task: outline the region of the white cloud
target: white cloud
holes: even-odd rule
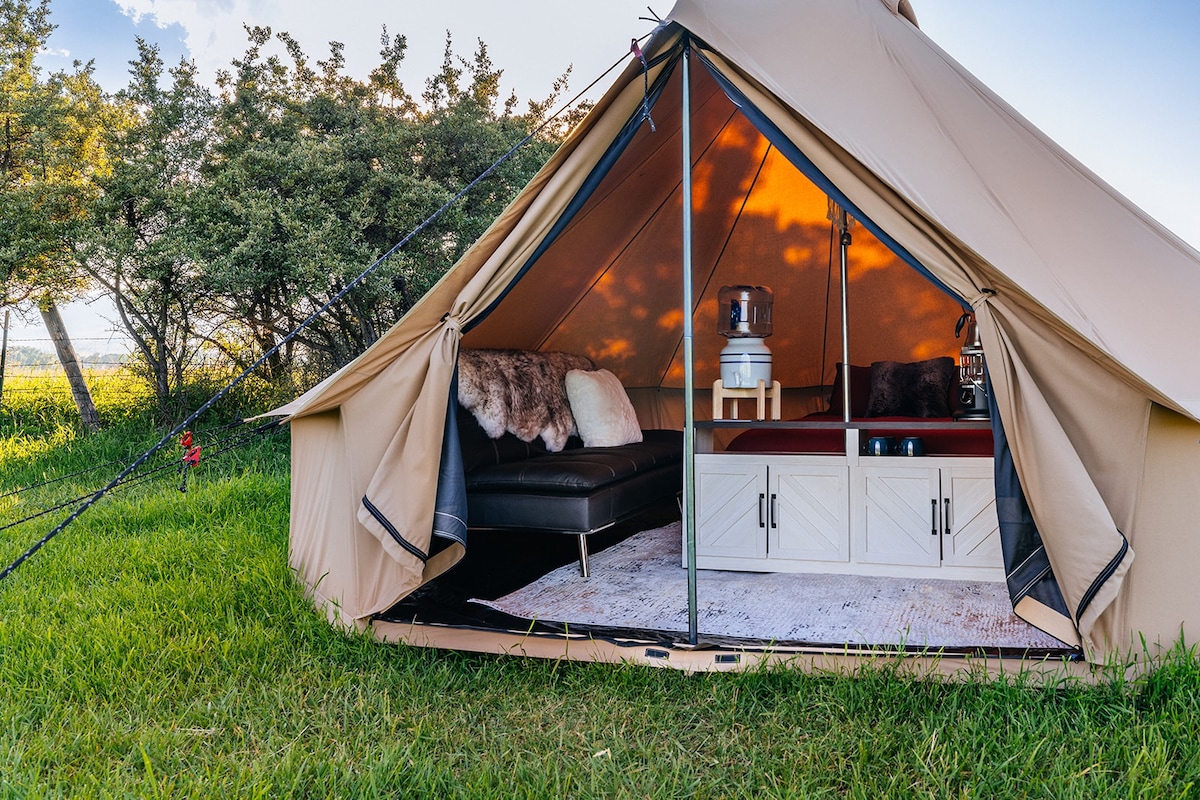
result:
[[[40,51],[40,55],[69,59],[71,58],[71,51],[65,48],[45,47]]]
[[[265,26],[294,35],[312,61],[327,57],[330,40],[344,44],[348,73],[364,78],[377,63],[383,25],[391,34],[407,36],[408,50],[401,76],[412,93],[419,94],[426,78],[439,68],[447,29],[452,32],[455,52],[469,57],[483,39],[496,66],[504,70],[504,92],[515,90],[521,98],[543,97],[560,73],[574,63],[572,88],[582,88],[625,54],[630,37],[648,32],[653,25],[638,18],[646,15],[646,0],[612,0],[599,4],[568,6],[560,0],[444,0],[438,4],[422,0],[286,0],[111,0],[134,21],[149,19],[162,28],[177,24],[186,31],[185,42],[204,80],[213,80],[218,69],[228,69],[231,60],[244,53],[247,42],[243,25]]]

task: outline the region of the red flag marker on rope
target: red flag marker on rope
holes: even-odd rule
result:
[[[185,431],[179,442],[184,451],[181,461],[180,468],[182,479],[179,490],[186,493],[188,472],[200,462],[202,449],[201,445],[193,445],[193,436],[191,431]]]

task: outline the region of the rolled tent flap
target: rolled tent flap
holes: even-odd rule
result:
[[[466,545],[466,500],[457,430],[454,420],[457,332],[452,324],[435,333],[428,368],[420,384],[424,389],[395,433],[364,494],[357,514],[359,522],[378,539],[382,548],[397,563],[408,566],[410,579],[418,582],[404,589],[405,593],[443,573],[460,560]],[[449,542],[446,552],[435,554],[432,548],[435,535]],[[441,425],[425,425],[425,421],[440,418]],[[429,463],[440,464],[437,471],[427,469]],[[450,380],[443,379],[449,363]],[[417,511],[418,516],[410,516],[408,509]],[[438,386],[446,389],[438,397]],[[433,498],[432,507],[424,499]]]
[[[455,325],[441,325],[409,348],[397,362],[353,399],[354,406],[363,395],[372,395],[371,406],[389,402],[408,410],[392,432],[360,498],[356,515],[359,525],[376,539],[384,554],[397,565],[390,585],[379,597],[365,598],[359,616],[380,612],[457,563],[464,551],[465,541],[451,539],[449,546],[436,555],[432,551],[440,471],[429,466],[441,463],[447,407],[460,334]],[[368,421],[372,416],[365,407],[360,416]],[[348,403],[344,417],[351,415]]]
[[[1135,556],[1121,530],[1133,518],[1137,494],[1116,489],[1123,480],[1136,487],[1147,432],[1149,401],[1099,366],[1090,356],[1072,346],[1065,337],[1051,336],[1007,307],[1002,297],[994,297],[975,308],[988,360],[992,391],[1004,426],[1015,467],[1067,610],[1088,653],[1102,653],[1129,646],[1116,635],[1111,613],[1103,623]],[[1081,409],[1070,400],[1084,390],[1095,400]],[[1031,621],[1042,618],[1043,607]]]
[[[291,564],[316,602],[334,620],[348,626],[362,626],[370,615],[385,609],[418,586],[447,569],[462,556],[462,545],[457,541],[436,554],[431,552],[438,473],[435,467],[440,458],[448,394],[458,337],[455,327],[439,325],[417,337],[383,369],[335,407],[292,418]]]
[[[997,403],[989,381],[988,402],[995,448],[994,459],[996,506],[1008,592],[1017,615],[1039,628],[1076,647],[1080,646],[1078,632],[1054,575],[1050,562],[1017,474]]]

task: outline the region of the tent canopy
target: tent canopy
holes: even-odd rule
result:
[[[722,339],[715,333],[716,291],[725,284],[767,284],[776,292],[775,374],[792,392],[817,403],[841,350],[827,194],[857,217],[849,280],[851,363],[954,355],[953,325],[965,304],[975,310],[1013,463],[1045,546],[1040,555],[1062,591],[1063,608],[1047,608],[1037,593],[1014,598],[1019,612],[1050,630],[1071,629],[1094,656],[1127,648],[1136,632],[1172,640],[1200,607],[1185,589],[1200,560],[1200,538],[1191,534],[1200,487],[1200,373],[1182,368],[1178,342],[1200,341],[1200,319],[1189,306],[1200,293],[1200,256],[1090,173],[960,67],[916,28],[908,3],[883,0],[681,0],[645,47],[648,73],[634,60],[559,151],[473,248],[405,318],[363,356],[286,407],[294,428],[292,563],[331,616],[360,624],[454,562],[453,550],[425,560],[435,522],[434,495],[449,389],[459,346],[513,347],[586,353],[629,386],[644,426],[682,423],[682,319],[693,313],[697,375],[714,376]],[[692,57],[693,309],[681,308],[681,57]],[[1146,318],[1172,319],[1169,342]],[[364,497],[383,516],[364,512]]]

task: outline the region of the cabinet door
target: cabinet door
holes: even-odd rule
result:
[[[770,558],[836,562],[849,561],[848,508],[848,468],[789,464],[783,459],[769,461],[770,507],[767,550]]]
[[[942,471],[943,513],[943,561],[946,565],[1003,568],[1003,563],[995,499],[994,471],[985,467],[953,467]]]
[[[880,564],[936,566],[940,564],[940,487],[939,470],[934,468],[890,466],[863,466],[857,470],[852,490],[852,548],[855,561]]]
[[[764,464],[729,456],[697,456],[695,478],[697,555],[713,557],[766,558],[767,468]]]

